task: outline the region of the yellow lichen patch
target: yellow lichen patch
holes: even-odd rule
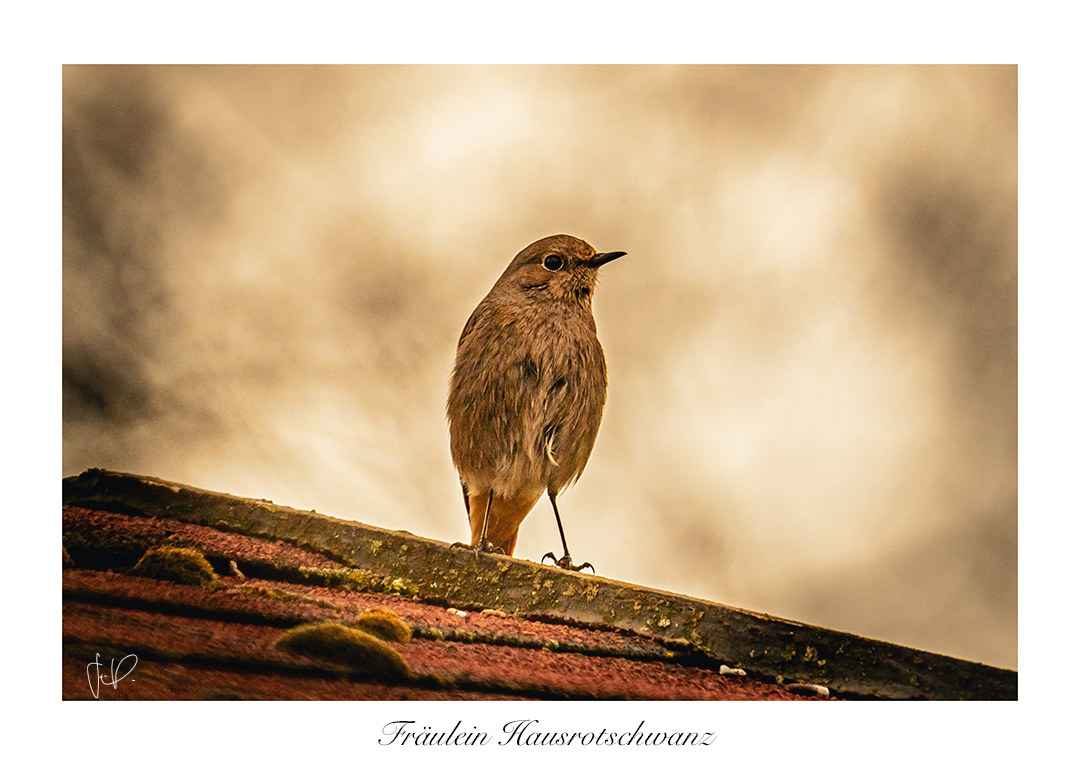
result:
[[[391,581],[383,586],[383,591],[389,593],[401,595],[411,595],[417,592],[416,585],[402,578],[393,578]]]
[[[320,622],[302,625],[291,629],[277,641],[276,647],[281,650],[344,666],[355,672],[386,679],[412,679],[413,674],[399,654],[386,643],[365,631],[333,622]]]
[[[387,610],[370,610],[359,615],[355,623],[355,627],[383,640],[397,642],[408,642],[412,636],[412,628],[394,613]]]
[[[131,571],[135,575],[191,585],[206,585],[212,582],[214,574],[212,567],[203,555],[197,551],[190,549],[165,546],[149,549]]]

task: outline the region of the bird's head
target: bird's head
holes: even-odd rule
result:
[[[585,241],[569,235],[561,234],[547,237],[529,245],[515,257],[496,284],[496,288],[505,294],[529,301],[560,301],[590,303],[599,267],[626,254],[622,251],[599,253]]]

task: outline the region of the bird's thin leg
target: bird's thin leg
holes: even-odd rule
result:
[[[467,519],[471,519],[471,509],[468,489],[463,480],[461,486],[466,509]],[[451,549],[456,548],[469,548],[470,546],[461,542],[455,542],[451,544]]]
[[[462,543],[452,543],[451,548],[465,547],[472,548],[475,552],[503,553],[502,549],[495,546],[488,542],[487,537],[488,522],[493,498],[493,489],[490,490],[485,510],[484,520],[482,531],[481,538],[477,545],[473,546],[469,546]],[[471,507],[468,490],[466,486],[462,483],[463,494],[467,513],[467,517],[471,518]]]
[[[493,497],[493,489],[490,489],[485,510],[484,519],[482,529],[481,537],[479,545],[481,550],[486,550],[488,546],[487,535],[488,525]]]
[[[579,571],[586,567],[590,568],[595,575],[595,569],[590,563],[586,562],[577,566],[573,565],[568,549],[563,528],[555,499],[555,493],[549,489],[548,496],[553,508],[561,540],[564,550],[564,556],[557,560],[552,552],[547,553],[542,559],[542,563],[546,561],[549,556],[552,560],[554,564],[560,568],[568,570]]]

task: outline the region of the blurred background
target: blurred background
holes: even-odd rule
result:
[[[469,314],[517,252],[540,237],[563,232],[630,255],[603,269],[594,307],[611,381],[606,414],[588,469],[559,502],[572,553],[600,575],[1015,669],[1017,661],[1017,71],[1015,67],[202,67],[65,67],[63,74],[63,475],[95,467],[144,474],[449,541],[468,540],[465,512],[450,456],[443,405],[458,336]],[[516,554],[535,561],[560,545],[549,505],[541,503],[524,522]]]

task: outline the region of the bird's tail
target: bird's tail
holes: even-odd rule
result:
[[[480,493],[469,493],[469,516],[471,531],[471,542],[474,546],[479,543],[484,532],[485,512],[487,513],[487,541],[503,551],[507,555],[512,555],[516,542],[520,525],[525,517],[537,502],[539,496],[520,496],[507,498],[485,491]],[[490,496],[490,509],[487,508]]]

